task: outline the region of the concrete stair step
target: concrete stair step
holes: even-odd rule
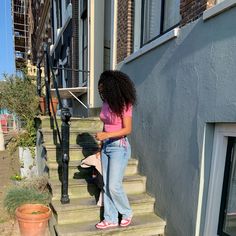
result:
[[[70,199],[78,198],[82,198],[97,195],[98,191],[98,190],[97,186],[91,183],[89,183],[84,179],[69,179],[69,185],[68,192]],[[123,185],[125,190],[127,194],[135,194],[142,193],[146,191],[146,178],[145,176],[137,175],[133,175],[129,176],[125,176],[123,181]],[[57,180],[50,179],[49,182],[51,186],[53,195],[53,199],[60,199],[61,197],[61,181]]]
[[[66,224],[80,222],[85,222],[89,219],[90,220],[95,220],[99,221],[103,207],[97,206],[95,198],[88,197],[90,198],[81,198],[71,199],[70,204],[61,204],[60,200],[53,200],[51,204],[53,208],[56,213],[56,216],[58,224]],[[135,215],[153,212],[154,204],[155,199],[151,197],[145,193],[141,193],[143,194],[138,194],[128,195],[129,200],[133,211]]]
[[[86,157],[93,154],[97,152],[97,147],[87,147],[89,148],[83,147],[83,148],[80,146],[76,144],[71,144],[70,147],[69,156],[70,154],[70,160],[73,161],[79,160],[80,161]],[[61,158],[61,149],[59,145],[49,144],[50,145],[46,144],[44,145],[47,151],[47,161],[49,162],[53,162],[57,161],[58,162]]]
[[[101,122],[99,117],[80,118],[76,118],[74,117],[70,119],[70,127],[73,128],[81,128],[89,130],[102,130],[103,126],[102,122]],[[41,121],[41,127],[44,128],[55,128],[55,125],[51,125],[50,117],[48,116],[42,116],[40,117]],[[61,118],[59,117],[57,117],[57,119],[59,127],[61,127]]]
[[[124,235],[131,236],[135,236],[139,235],[141,236],[145,236],[164,235],[164,232],[166,223],[159,217],[152,213],[147,213],[149,214],[134,215],[131,225],[127,227],[121,228],[123,227],[118,227],[111,229],[103,230],[99,230],[95,228],[95,224],[99,221],[92,220],[85,223],[77,223],[73,224],[57,225],[55,228],[58,236],[76,236],[80,235],[87,236],[94,236],[92,235],[101,236],[126,236]]]
[[[80,166],[81,160],[75,161],[74,160],[69,162],[69,178],[71,179],[82,174],[82,177],[84,173],[89,172],[85,170],[87,169],[85,168],[81,168]],[[58,173],[62,172],[60,170],[61,168],[56,161],[52,162],[46,163],[49,168],[49,175],[51,179],[59,178],[58,177]],[[138,161],[134,159],[130,159],[127,166],[125,173],[125,175],[132,175],[137,174],[137,169]]]
[[[52,205],[54,208],[57,223],[54,227],[58,236],[65,235],[85,235],[126,235],[133,236],[139,234],[143,236],[156,235],[164,235],[165,222],[153,213],[154,199],[145,193],[146,189],[146,177],[137,174],[137,160],[131,159],[128,165],[123,182],[124,188],[128,195],[134,213],[134,217],[131,225],[125,228],[119,227],[108,230],[97,230],[95,226],[102,214],[102,208],[96,205],[96,200],[99,195],[99,190],[95,184],[87,177],[91,175],[91,169],[78,169],[81,160],[90,155],[95,154],[100,143],[94,138],[95,133],[102,130],[103,125],[99,118],[71,118],[70,127],[70,169],[69,190],[70,204],[62,205],[60,201],[61,193],[61,184],[58,178],[58,164],[61,158],[61,150],[52,120],[48,117],[41,117],[41,125],[44,143],[43,145],[46,148],[47,164],[50,170],[50,180],[53,194]],[[61,120],[58,116],[59,129],[61,126]]]
[[[91,129],[92,130],[80,129],[72,129],[71,127],[70,132],[70,144],[76,144],[83,148],[84,147],[88,148],[91,147],[95,148],[96,147],[101,143],[95,139],[95,134],[101,130],[97,130]],[[56,130],[46,129],[42,129],[44,143],[47,144],[59,144],[59,141],[58,136]]]

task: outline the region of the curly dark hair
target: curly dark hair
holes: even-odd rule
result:
[[[136,103],[136,92],[134,84],[127,74],[124,73],[120,71],[114,70],[107,70],[102,73],[98,82],[98,87],[101,98],[103,101],[107,102],[112,112],[119,116],[122,116],[123,111],[125,108],[127,109],[129,105],[135,105]]]

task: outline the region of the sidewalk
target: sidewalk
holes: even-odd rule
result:
[[[20,168],[17,154],[10,156],[8,152],[6,151],[0,151],[0,235],[3,236],[18,236],[20,235],[17,222],[9,218],[8,214],[6,212],[3,207],[3,203],[4,195],[5,194],[8,187],[12,185],[10,178],[13,174],[14,175],[19,172],[19,168]]]

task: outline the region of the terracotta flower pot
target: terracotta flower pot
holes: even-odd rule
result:
[[[46,111],[46,98],[44,97],[40,97],[39,99],[40,109],[42,114],[45,115]],[[53,108],[56,114],[58,102],[58,99],[54,97],[52,97]],[[50,103],[50,111],[53,116],[53,112],[51,102]]]
[[[21,235],[24,236],[43,236],[46,234],[46,230],[48,226],[48,221],[51,215],[51,209],[48,207],[44,205],[40,204],[24,204],[22,205],[16,209],[16,213],[15,214],[18,221],[19,226]]]
[[[46,101],[45,97],[39,97],[39,101],[40,109],[43,115],[45,115],[46,109]]]
[[[54,110],[56,114],[58,102],[58,99],[54,97],[52,97],[52,104],[51,103],[50,101],[50,111],[53,116],[53,111]],[[52,105],[53,103],[53,110],[52,109]]]

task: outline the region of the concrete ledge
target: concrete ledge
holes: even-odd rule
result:
[[[225,0],[222,2],[217,4],[211,8],[205,11],[204,10],[203,16],[203,20],[207,20],[227,10],[231,8],[236,6],[236,0]]]
[[[179,31],[179,27],[176,28],[168,32],[151,42],[141,48],[137,51],[130,55],[124,59],[124,63],[129,63],[129,62],[134,60],[144,54],[165,43],[166,42],[178,36]]]

